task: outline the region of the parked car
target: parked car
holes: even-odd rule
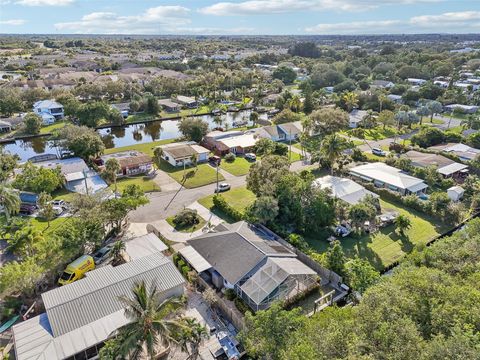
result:
[[[251,161],[255,161],[256,159],[256,155],[253,153],[246,153],[244,157],[246,157],[244,158]]]
[[[230,184],[226,183],[220,183],[216,189],[215,190],[216,193],[223,192],[230,190],[231,186]]]
[[[372,150],[372,154],[379,156],[386,156],[386,152],[383,150],[379,148],[373,148]]]
[[[53,206],[53,211],[54,211],[56,216],[60,216],[64,211],[64,208],[60,206]]]
[[[345,237],[349,235],[352,231],[352,229],[347,225],[338,225],[335,229],[335,234],[338,236]]]
[[[53,206],[66,207],[67,205],[67,204],[64,200],[58,199],[60,200],[55,200],[51,201],[51,202]]]
[[[21,204],[20,207],[19,213],[23,215],[31,215],[37,210],[36,206],[32,205],[25,204]]]
[[[58,281],[58,285],[64,285],[69,284],[75,281],[84,277],[86,272],[90,271],[95,269],[95,264],[93,258],[89,255],[82,255],[74,261],[67,266]]]
[[[101,263],[107,259],[109,257],[112,246],[110,245],[106,245],[108,246],[103,247],[97,251],[92,255],[95,265],[97,265]]]

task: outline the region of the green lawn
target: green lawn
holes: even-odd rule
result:
[[[105,149],[104,153],[107,154],[115,153],[124,151],[135,150],[142,152],[150,156],[153,156],[153,152],[155,147],[158,146],[171,143],[176,141],[176,139],[167,139],[165,140],[161,140],[152,142],[135,144],[127,146],[107,149]]]
[[[228,162],[223,159],[220,165],[220,168],[226,171],[235,176],[239,176],[246,175],[249,171],[250,167],[256,162],[252,161],[249,161],[242,157],[236,157],[234,161],[232,162]]]
[[[364,152],[364,154],[367,158],[369,161],[373,161],[384,162],[386,158],[386,156],[378,156],[369,152]]]
[[[391,137],[394,137],[397,132],[396,129],[389,127],[385,127],[387,128],[383,129],[383,125],[382,127],[378,127],[371,129],[366,129],[364,133],[365,135],[365,139],[370,140],[380,140]]]
[[[63,200],[70,203],[77,193],[71,192],[65,189],[66,188],[62,188],[52,193],[52,199],[55,200]]]
[[[240,187],[238,188],[234,188],[221,194],[225,199],[228,204],[240,211],[244,212],[247,207],[252,204],[255,200],[255,195],[249,190],[244,187]],[[231,219],[222,212],[214,208],[213,201],[214,194],[213,194],[198,200],[199,203],[208,209],[210,209],[213,213],[231,223],[235,220]]]
[[[206,223],[206,221],[202,218],[199,215],[199,223],[189,227],[185,227],[179,228],[181,227],[176,227],[174,223],[173,224],[173,220],[175,216],[171,216],[166,219],[167,223],[169,224],[177,230],[177,231],[182,232],[188,233],[193,232],[197,230],[200,230]]]
[[[291,151],[290,160],[290,162],[293,162],[300,161],[302,158],[301,154]],[[286,154],[287,158],[289,157],[289,153]]]
[[[53,219],[50,223],[50,227],[48,227],[48,223],[46,220],[38,218],[31,218],[30,222],[32,226],[39,230],[43,232],[44,234],[49,233],[55,230],[59,227],[63,225],[69,218],[67,217],[60,217]]]
[[[159,186],[151,179],[147,177],[141,176],[134,176],[136,177],[121,178],[117,180],[117,191],[121,194],[127,186],[132,184],[137,185],[145,192],[153,192],[161,190]],[[114,190],[114,184],[110,184],[110,190]]]
[[[217,177],[215,169],[209,165],[205,163],[199,164],[197,168],[193,167],[186,167],[186,170],[184,171],[183,167],[174,167],[167,162],[162,160],[160,164],[160,170],[165,172],[177,182],[182,183],[187,188],[194,188],[202,186],[216,182]],[[221,173],[219,173],[218,176],[219,181],[226,180]],[[187,180],[183,183],[184,175],[185,173]]]
[[[381,200],[381,206],[383,210],[394,210],[409,217],[412,223],[412,227],[406,231],[406,236],[402,237],[395,232],[395,226],[391,225],[371,235],[366,235],[359,237],[348,237],[340,239],[347,257],[352,258],[356,255],[367,260],[380,271],[411,252],[415,245],[427,242],[434,237],[447,230],[449,228],[438,220],[398,204]],[[329,246],[324,234],[323,236],[311,235],[306,237],[307,242],[318,252],[325,252]]]
[[[152,115],[152,114],[141,113],[139,114],[129,115],[126,119],[126,123],[136,122],[141,121],[148,121],[157,119],[159,116]]]
[[[61,121],[57,122],[53,123],[55,124],[44,126],[40,129],[40,133],[43,134],[45,134],[53,132],[53,131],[64,127],[67,123],[66,121]]]

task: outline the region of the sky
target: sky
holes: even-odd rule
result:
[[[345,34],[446,33],[480,33],[480,0],[242,0],[238,1],[194,0],[161,1],[156,0],[0,0],[0,33],[73,34],[132,34],[257,35],[320,35]]]

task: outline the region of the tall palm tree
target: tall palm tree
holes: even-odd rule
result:
[[[160,147],[156,147],[154,150],[154,157],[156,164],[160,167],[161,160],[164,154],[164,150]]]
[[[288,100],[288,104],[291,109],[295,112],[297,113],[300,109],[302,104],[301,101],[300,97],[298,95],[294,95]]]
[[[371,110],[368,110],[366,115],[362,118],[362,122],[366,128],[371,128],[375,127],[377,119],[378,113],[375,112]]]
[[[8,223],[10,222],[10,218],[11,214],[15,214],[19,212],[20,208],[20,203],[21,203],[18,191],[9,186],[5,184],[0,184],[0,205],[3,206],[7,222]]]
[[[192,318],[184,318],[183,321],[186,328],[186,332],[188,336],[188,342],[190,346],[190,354],[188,358],[190,360],[196,360],[199,355],[199,348],[202,341],[208,338],[208,334],[205,326],[201,325],[196,319]]]
[[[116,158],[111,158],[106,161],[105,165],[105,169],[109,177],[113,181],[114,185],[114,191],[116,194],[117,190],[117,175],[121,168],[121,166],[119,162]]]
[[[320,155],[324,156],[329,161],[331,168],[331,173],[333,173],[334,166],[336,162],[340,157],[342,155],[343,151],[349,148],[349,142],[344,138],[340,136],[336,133],[327,136],[322,140],[320,147]]]
[[[358,106],[358,96],[356,93],[352,92],[346,92],[343,96],[342,98],[344,102],[348,112],[352,112],[351,111]]]
[[[175,342],[173,335],[181,329],[183,325],[172,316],[175,310],[183,305],[181,299],[171,298],[167,299],[161,302],[159,296],[160,294],[157,288],[153,284],[147,288],[144,281],[134,286],[132,290],[133,297],[122,296],[118,299],[126,306],[125,311],[125,315],[131,322],[118,330],[118,338],[121,342],[119,346],[120,357],[134,360],[144,358],[145,352],[149,359],[154,359],[159,346],[168,347],[171,342]]]

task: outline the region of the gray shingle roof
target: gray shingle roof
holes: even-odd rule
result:
[[[183,284],[184,280],[171,261],[160,253],[156,253],[116,267],[107,266],[88,273],[85,278],[71,284],[57,288],[42,294],[42,298],[44,303],[53,334],[56,337],[76,329],[124,308],[118,297],[124,295],[129,295],[134,284],[142,280],[149,284],[154,283],[159,291],[163,292]]]
[[[225,278],[230,284],[235,284],[261,261],[267,256],[271,255],[280,256],[295,256],[293,253],[276,241],[270,238],[258,229],[247,223],[242,221],[229,226],[229,230],[215,233],[209,233],[188,241],[189,244]]]

